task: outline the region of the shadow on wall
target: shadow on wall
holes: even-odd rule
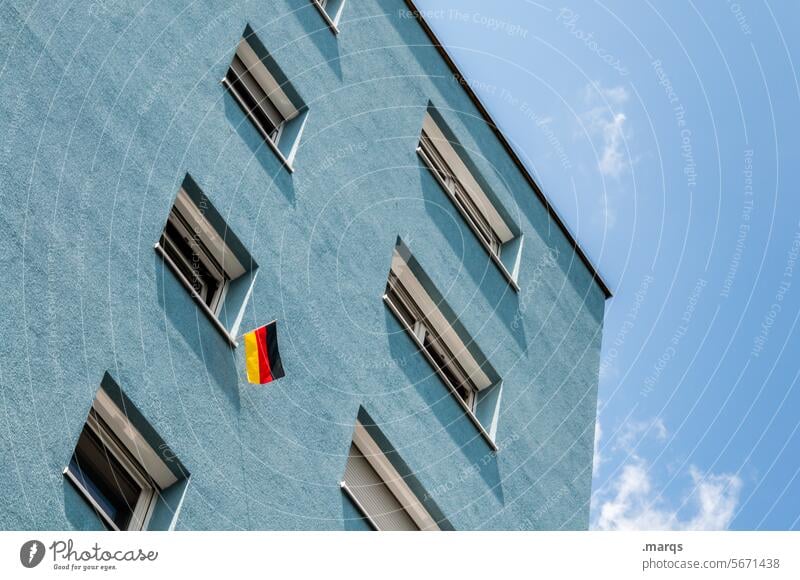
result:
[[[192,350],[198,359],[202,360],[209,379],[219,387],[237,411],[240,409],[239,388],[239,379],[237,371],[235,352],[225,338],[221,335],[196,304],[194,300],[163,259],[154,252],[153,256],[156,281],[156,289],[158,301],[173,329],[178,331],[184,339],[183,344],[177,343],[173,348],[182,348],[184,344]],[[166,339],[169,339],[171,329],[167,328]],[[173,365],[181,364],[173,359]]]
[[[427,407],[441,424],[443,430],[458,448],[468,464],[467,469],[453,472],[453,482],[440,482],[447,487],[463,485],[462,479],[478,474],[500,503],[504,505],[504,496],[496,456],[449,390],[439,378],[408,336],[403,332],[393,314],[387,309],[385,314],[387,331],[386,336],[392,356],[399,361],[404,361],[408,364],[398,364]],[[449,489],[426,490],[436,499],[438,493],[446,493]],[[439,461],[439,457],[431,458],[431,462]]]
[[[461,84],[456,81],[452,71],[417,20],[411,16],[406,3],[401,0],[377,0],[389,16],[389,21],[412,53],[428,79],[439,90],[436,96],[437,108],[441,111],[449,111],[447,115],[459,117],[459,122],[468,125],[468,132],[473,136],[476,144],[486,139],[492,128],[482,120],[480,113],[475,108]],[[484,159],[484,164],[491,166],[493,173],[510,189],[507,179],[498,170],[496,165]],[[474,136],[475,124],[481,124],[485,127],[487,135]],[[502,150],[498,142],[497,151]],[[469,152],[469,156],[474,156],[475,152]],[[479,167],[478,176],[482,172]]]
[[[591,302],[588,309],[598,323],[602,322],[604,296],[599,288],[594,289],[595,284],[589,271],[534,190],[530,188],[520,173],[519,178],[514,175],[514,182],[525,183],[522,193],[517,193],[516,218],[521,221],[523,217],[542,240],[536,242],[526,235],[526,253],[531,256],[531,243],[542,244],[542,254],[549,248],[559,252],[558,263],[572,287],[582,300]],[[468,96],[456,97],[462,89],[453,79],[452,73],[416,19],[404,16],[409,8],[402,0],[378,0],[389,20],[430,80],[438,90],[437,98],[440,110],[452,110],[450,114],[461,117],[469,126],[468,130],[479,144],[492,133],[491,127],[485,123],[486,134],[474,135],[475,122],[473,104],[466,105]],[[498,179],[510,188],[508,177],[501,174],[495,164],[489,163]],[[519,282],[524,291],[526,283],[525,264],[520,273]],[[498,312],[508,324],[509,311],[517,308],[502,309]],[[498,143],[492,150],[507,154]],[[437,184],[423,180],[423,187],[433,186]],[[471,114],[465,119],[460,111]],[[478,271],[476,280],[482,278]],[[456,250],[461,251],[460,242]],[[470,272],[474,278],[477,272]],[[439,200],[438,196],[430,198]],[[593,304],[596,299],[599,305]]]
[[[341,81],[343,77],[341,66],[341,58],[337,36],[332,30],[314,5],[307,0],[299,0],[300,8],[294,11],[294,15],[305,31],[306,35],[303,39],[308,38],[314,43],[326,65],[336,74],[337,78]],[[313,69],[307,72],[313,74]]]
[[[460,258],[463,269],[467,272],[488,302],[490,306],[504,324],[520,349],[524,350],[527,346],[524,324],[514,324],[519,304],[518,293],[514,290],[475,237],[474,233],[426,167],[419,160],[420,183],[426,211],[448,242],[456,256]]]
[[[444,514],[435,500],[426,490],[415,474],[382,431],[363,406],[358,411],[357,419],[361,423],[392,465],[397,471],[414,494],[424,506],[430,515],[437,523],[441,530],[448,531],[453,531],[454,529],[448,518]]]
[[[290,172],[283,164],[252,123],[244,114],[241,108],[226,90],[222,98],[226,118],[251,151],[253,156],[259,163],[267,176],[265,183],[270,185],[269,189],[279,191],[293,207],[296,207],[296,198],[293,180]]]

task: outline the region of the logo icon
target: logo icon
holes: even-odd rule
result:
[[[23,566],[27,568],[34,568],[42,561],[45,555],[45,547],[43,543],[37,540],[29,540],[23,544],[20,550],[20,560]]]

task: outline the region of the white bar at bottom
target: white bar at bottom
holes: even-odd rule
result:
[[[161,533],[137,532],[0,532],[0,578],[86,577],[78,572],[97,573],[88,577],[126,578],[213,577],[234,578],[295,578],[346,579],[370,577],[414,579],[439,578],[475,579],[558,578],[622,579],[631,578],[737,578],[800,579],[800,534],[796,532],[377,532],[183,532]],[[44,558],[34,569],[26,569],[21,562],[21,548],[27,540],[40,540],[45,546]],[[144,554],[145,560],[124,560]]]

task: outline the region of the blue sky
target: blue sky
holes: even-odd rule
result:
[[[791,23],[800,23],[800,2],[587,1],[554,2],[454,0],[419,0],[427,19],[615,293],[606,310],[599,396],[599,421],[592,503],[592,527],[603,529],[800,529],[800,339],[795,331],[800,315],[800,83],[794,64],[800,65],[800,42]]]

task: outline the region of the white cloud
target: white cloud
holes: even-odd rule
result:
[[[703,474],[693,465],[689,470],[692,486],[681,498],[680,506],[689,505],[694,511],[690,518],[679,519],[677,510],[655,495],[647,463],[637,457],[632,463],[625,465],[619,477],[611,486],[612,496],[601,502],[593,527],[602,530],[722,530],[729,526],[738,505],[742,484],[741,478],[734,474]]]
[[[690,521],[687,529],[700,530],[713,530],[726,529],[730,523],[738,505],[742,484],[741,478],[736,475],[724,474],[717,475],[711,474],[705,476],[692,465],[690,472],[693,482],[696,487],[696,495],[700,508],[696,516]]]
[[[627,102],[629,95],[624,86],[605,88],[598,84],[588,84],[585,90],[585,100],[591,107],[582,117],[590,134],[596,136],[602,140],[602,149],[598,162],[598,170],[604,175],[617,178],[629,167],[630,163],[625,151],[625,141],[629,136],[629,131],[626,124],[627,118],[621,107]]]
[[[669,431],[661,418],[654,418],[647,420],[630,420],[620,429],[613,442],[612,451],[625,453],[624,465],[616,479],[607,483],[592,495],[592,512],[596,515],[591,527],[603,530],[722,530],[729,526],[739,503],[742,481],[737,474],[704,474],[696,466],[690,466],[688,472],[691,484],[676,501],[674,506],[662,498],[655,488],[652,473],[647,461],[637,454],[636,447],[644,438],[652,437],[659,441],[665,441]],[[678,511],[683,512],[683,517],[679,517]]]
[[[645,437],[649,435],[653,436],[658,440],[662,441],[666,439],[668,432],[663,420],[659,418],[653,418],[653,419],[641,421],[628,421],[621,430],[620,434],[616,437],[614,445],[614,450],[622,450],[629,454],[633,454],[637,444]]]
[[[616,113],[610,121],[601,121],[604,144],[602,155],[598,163],[598,168],[602,174],[617,178],[627,166],[627,162],[623,152],[624,126],[626,118],[625,114],[621,113]]]
[[[630,96],[624,86],[620,86],[609,88],[604,88],[598,85],[599,93],[607,100],[616,104],[621,104],[627,101]]]

